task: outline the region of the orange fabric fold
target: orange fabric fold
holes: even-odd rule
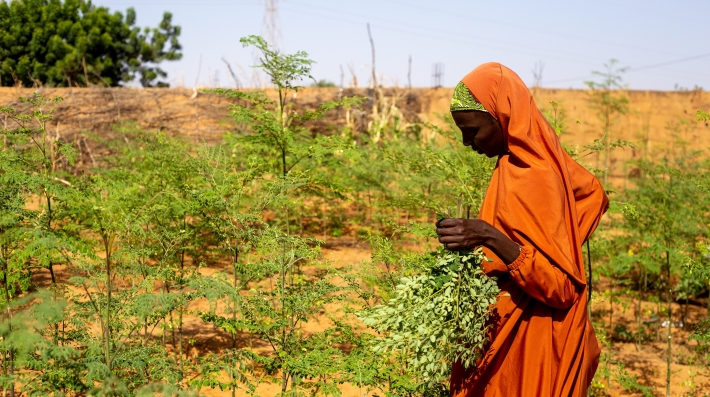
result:
[[[451,381],[451,394],[456,397],[501,396],[549,397],[554,396],[585,396],[598,364],[600,348],[587,314],[586,277],[581,246],[594,230],[608,206],[608,199],[597,179],[567,155],[554,131],[537,108],[529,91],[520,78],[508,68],[497,63],[487,63],[478,67],[462,80],[476,98],[500,124],[505,135],[507,153],[499,157],[479,217],[493,225],[522,247],[520,257],[506,267],[492,252],[486,251],[494,261],[483,266],[488,274],[498,276],[501,293],[493,311],[489,347],[475,369],[467,369],[454,363]]]

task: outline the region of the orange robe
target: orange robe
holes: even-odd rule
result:
[[[585,396],[597,367],[601,350],[587,313],[587,291],[582,244],[591,235],[608,206],[608,199],[597,179],[567,155],[554,131],[537,108],[529,91],[519,77],[509,69],[497,63],[488,63],[478,67],[462,80],[476,98],[499,122],[505,135],[507,153],[499,157],[479,217],[493,225],[522,247],[520,257],[507,266],[488,250],[487,254],[495,260],[483,267],[489,275],[498,277],[501,293],[491,318],[490,342],[486,353],[475,369],[467,369],[458,364],[453,367],[451,381],[451,395],[458,397],[498,396],[503,397],[534,397]]]

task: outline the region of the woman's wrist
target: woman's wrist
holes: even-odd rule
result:
[[[515,242],[496,229],[495,229],[497,233],[494,233],[489,239],[486,246],[498,256],[507,266],[516,260],[520,254],[521,248],[519,244]]]

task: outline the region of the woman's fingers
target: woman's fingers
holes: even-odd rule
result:
[[[441,236],[446,235],[459,235],[465,233],[465,228],[464,226],[466,219],[450,218],[440,219],[436,224],[437,226],[436,233]]]
[[[457,219],[449,218],[443,220],[438,223],[441,226],[437,226],[436,233],[441,236],[448,235],[461,235],[480,234],[480,228],[476,220],[464,219]]]
[[[464,219],[456,218],[446,218],[439,220],[436,224],[437,228],[445,228],[457,226],[461,224]]]
[[[456,227],[448,227],[438,228],[436,229],[436,233],[441,236],[448,235],[459,235],[463,233],[464,229],[463,228],[459,226],[454,226]]]
[[[484,240],[479,238],[471,238],[470,236],[460,235],[454,236],[440,236],[438,239],[439,242],[443,244],[448,248],[458,247],[461,248],[471,248],[483,244]]]
[[[463,240],[463,236],[458,235],[460,236],[442,236],[438,238],[438,241],[443,244],[448,244],[459,243]]]
[[[446,249],[454,251],[468,248],[460,244],[456,243],[449,243],[451,244],[446,244],[445,247]]]

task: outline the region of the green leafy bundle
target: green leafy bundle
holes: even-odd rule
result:
[[[452,363],[457,361],[470,368],[482,355],[484,346],[487,341],[486,334],[491,307],[496,302],[499,291],[495,279],[485,275],[481,267],[482,261],[487,260],[480,248],[473,251],[458,253],[439,248],[433,255],[433,261],[422,273],[401,279],[395,290],[394,295],[389,301],[360,314],[362,321],[384,336],[375,340],[373,348],[376,352],[399,351],[404,353],[412,371],[419,374],[423,382],[433,384],[442,382],[449,376]]]

